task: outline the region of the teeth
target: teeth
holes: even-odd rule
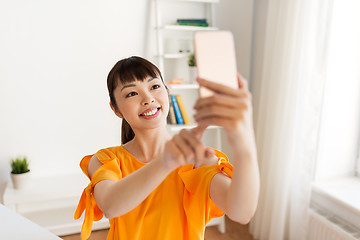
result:
[[[157,111],[157,109],[155,109],[151,111],[143,114],[145,116],[149,116],[154,115]]]

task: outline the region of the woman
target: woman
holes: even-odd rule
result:
[[[169,109],[168,91],[157,67],[145,59],[138,57],[130,57],[117,62],[110,72],[107,80],[111,107],[115,114],[123,120],[122,133],[122,145],[100,150],[95,154],[84,157],[80,166],[91,182],[84,191],[74,217],[78,219],[86,208],[85,218],[81,234],[82,239],[87,239],[90,235],[93,220],[100,220],[104,213],[110,222],[109,239],[203,239],[206,224],[214,217],[219,217],[226,213],[232,220],[245,224],[249,222],[256,209],[259,190],[259,177],[252,121],[251,97],[245,81],[238,77],[239,89],[233,89],[198,78],[198,84],[216,92],[215,96],[199,99],[194,106],[196,113],[194,117],[198,126],[190,130],[183,130],[172,138],[166,128],[166,120]],[[201,138],[208,125],[216,125],[224,128],[230,145],[234,152],[233,166],[229,164],[225,155],[219,151],[204,147]]]

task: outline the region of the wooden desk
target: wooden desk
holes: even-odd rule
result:
[[[47,230],[34,223],[22,216],[18,214],[14,211],[0,204],[0,239],[22,240],[25,239],[48,240],[59,240],[60,238],[55,235],[51,233]]]

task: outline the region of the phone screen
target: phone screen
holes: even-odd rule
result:
[[[194,36],[194,44],[196,64],[198,77],[234,88],[238,88],[236,56],[233,36],[230,31],[208,31],[206,32],[196,32]],[[213,92],[207,89],[201,87],[199,90],[200,97],[205,97],[213,94]]]

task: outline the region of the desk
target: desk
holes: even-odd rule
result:
[[[29,220],[6,207],[0,204],[0,239],[22,240],[26,239],[43,240],[59,240],[60,238],[34,223]]]
[[[28,185],[21,189],[14,189],[10,181],[7,186],[4,195],[4,205],[9,208],[16,211],[19,214],[56,235],[60,236],[72,234],[80,232],[83,221],[83,217],[79,220],[74,221],[74,213],[83,190],[90,181],[81,172],[74,174],[37,177],[33,176],[28,180]],[[104,218],[98,222],[94,222],[92,230],[96,230],[109,228],[109,223],[108,219]]]

